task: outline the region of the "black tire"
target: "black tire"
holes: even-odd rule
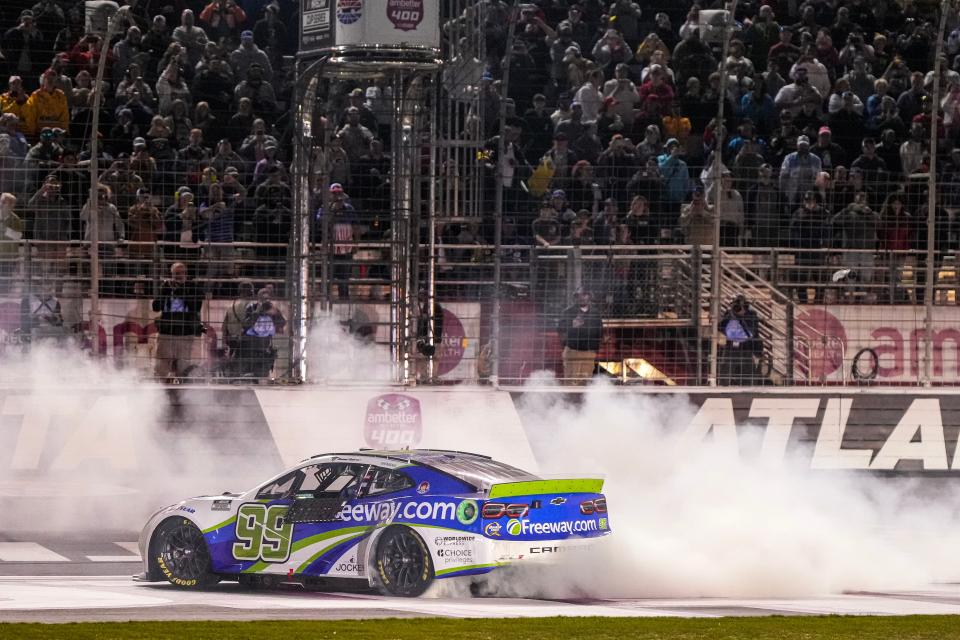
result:
[[[218,583],[221,578],[211,572],[211,561],[208,548],[202,533],[190,520],[183,518],[172,518],[163,522],[156,530],[151,547],[152,561],[157,572],[175,586],[186,589],[200,589]]]
[[[425,592],[434,579],[434,569],[428,548],[419,535],[408,527],[395,525],[387,528],[377,541],[375,556],[375,576],[378,589],[382,595],[397,597],[417,597]]]

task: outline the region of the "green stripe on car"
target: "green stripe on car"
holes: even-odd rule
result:
[[[341,544],[358,538],[363,536],[363,533],[356,533],[333,543],[321,549],[314,554],[307,560],[297,567],[294,573],[301,573],[307,569],[313,562],[332,549]]]
[[[468,565],[467,566],[444,569],[439,570],[435,572],[435,576],[438,577],[446,576],[454,573],[487,568],[495,568],[501,565],[503,563],[488,563],[484,564]]]
[[[230,525],[236,522],[236,515],[235,515],[215,525],[202,530],[202,533],[205,534],[215,531],[219,529]]]
[[[495,484],[490,488],[489,499],[513,496],[522,496],[538,494],[577,493],[600,493],[603,486],[603,479],[567,479],[563,480],[543,480]]]

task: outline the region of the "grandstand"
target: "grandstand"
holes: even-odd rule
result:
[[[170,380],[299,382],[314,379],[304,353],[325,317],[364,344],[381,345],[395,383],[517,385],[542,369],[575,386],[595,373],[619,384],[717,385],[954,384],[960,380],[960,335],[954,327],[960,282],[960,17],[929,2],[692,2],[443,0],[439,4],[438,28],[440,65],[425,60],[333,59],[317,49],[301,4],[346,22],[363,3],[238,0],[90,1],[6,2],[0,9],[0,227],[0,329],[5,350],[20,350],[48,340],[115,360],[133,375]]]

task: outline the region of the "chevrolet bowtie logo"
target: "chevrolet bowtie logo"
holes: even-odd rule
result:
[[[550,500],[550,504],[553,505],[561,505],[565,504],[567,500],[565,498],[561,497],[557,497]]]

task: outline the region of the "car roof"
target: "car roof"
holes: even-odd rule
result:
[[[311,457],[311,461],[325,458],[333,460],[340,459],[346,461],[379,464],[396,468],[405,465],[412,464],[428,468],[457,478],[477,488],[486,487],[499,482],[540,479],[535,475],[507,464],[495,461],[489,456],[466,452],[440,449],[419,449],[386,451],[361,449],[355,452],[322,454]],[[393,464],[384,465],[388,461]]]
[[[491,457],[473,453],[452,450],[436,449],[379,450],[369,449],[360,449],[352,452],[326,453],[315,455],[310,458],[334,456],[369,456],[394,460],[409,463],[426,464],[440,456],[450,459],[471,459],[492,460]]]

